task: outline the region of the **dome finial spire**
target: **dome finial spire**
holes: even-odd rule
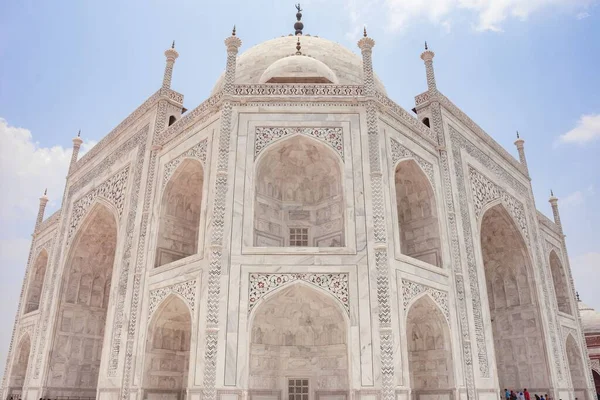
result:
[[[234,25],[232,31],[232,36],[236,36],[236,25]]]
[[[366,26],[364,26],[363,31],[363,37],[367,37],[367,33]]]
[[[174,41],[173,39],[171,48],[174,49],[175,47],[175,39]]]
[[[428,45],[426,40],[425,43],[425,50],[428,50]]]
[[[294,23],[295,35],[297,36],[301,36],[304,26],[301,20],[302,16],[302,9],[300,5],[300,3],[299,3],[295,5],[295,6],[297,10],[296,16],[297,20],[295,24]]]
[[[298,35],[296,46],[296,50],[297,50],[295,54],[298,55],[302,55],[301,50],[301,46],[299,37]]]

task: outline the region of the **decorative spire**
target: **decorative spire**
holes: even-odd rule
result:
[[[299,3],[295,5],[295,6],[297,10],[296,16],[297,20],[295,24],[294,23],[295,35],[297,36],[301,36],[304,26],[301,20],[302,16],[302,10],[300,4],[301,3]]]
[[[166,59],[165,71],[164,71],[162,87],[168,89],[170,89],[173,71],[174,64],[179,55],[175,48],[175,41],[173,40],[171,47],[164,52]]]
[[[171,48],[174,49],[175,49],[175,40],[173,40]]]
[[[81,129],[79,129],[77,136],[78,137],[80,137],[81,131]]]
[[[367,33],[366,26],[364,26],[363,33],[363,37],[367,37],[368,36]]]
[[[298,35],[296,46],[296,50],[297,50],[295,54],[297,55],[301,55],[302,54],[301,51],[301,46],[299,37]]]
[[[555,197],[554,196],[552,188],[550,191],[551,193],[551,197]]]
[[[425,51],[421,54],[420,58],[424,61],[426,69],[426,74],[428,89],[429,93],[437,93],[437,87],[435,79],[433,64],[433,60],[435,53],[429,49],[427,42],[425,40]]]
[[[578,292],[576,292],[576,298],[577,302],[581,302],[580,297]]]
[[[44,191],[44,196],[48,195],[47,194],[47,187]]]
[[[236,36],[236,25],[234,24],[232,31],[232,36]]]
[[[520,132],[516,131],[517,139],[521,138],[520,137],[519,133]]]
[[[44,218],[44,213],[47,202],[48,204],[47,189],[45,189],[44,194],[40,197],[39,201],[40,201],[39,205],[38,214],[37,216],[35,225],[34,232],[37,231],[39,226],[42,222]]]
[[[425,42],[425,49],[427,52],[428,49],[428,45],[426,40]]]

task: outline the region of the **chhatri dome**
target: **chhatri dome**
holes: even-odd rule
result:
[[[578,306],[580,314],[582,326],[584,334],[600,334],[600,313],[588,305],[581,301],[578,301]]]
[[[326,39],[302,34],[301,10],[298,4],[293,34],[263,42],[238,55],[242,42],[234,30],[226,39],[219,63],[226,67],[209,98],[187,112],[183,95],[170,87],[178,54],[173,45],[167,51],[162,86],[82,157],[78,157],[83,139],[75,136],[61,209],[44,220],[48,196],[41,197],[0,395],[0,400],[72,399],[77,400],[427,400],[495,400],[506,387],[566,400],[595,398],[582,331],[600,330],[600,316],[583,305],[581,329],[556,197],[550,197],[553,221],[537,211],[522,138],[517,137],[512,155],[438,89],[433,66],[434,52],[424,47],[423,93],[416,94],[413,111],[394,103],[373,71],[373,59],[382,57],[366,30],[353,50]]]

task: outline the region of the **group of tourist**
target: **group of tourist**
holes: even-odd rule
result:
[[[531,400],[531,396],[526,387],[523,391],[516,391],[505,389],[505,400]],[[552,400],[548,394],[544,394],[540,397],[538,394],[534,394],[534,400]]]

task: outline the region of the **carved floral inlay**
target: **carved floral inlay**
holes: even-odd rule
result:
[[[162,185],[163,190],[173,174],[181,163],[185,158],[191,158],[199,160],[204,164],[206,163],[206,155],[207,149],[208,139],[204,139],[186,151],[170,161],[165,164]]]
[[[349,298],[349,277],[347,273],[299,273],[279,274],[251,273],[249,279],[249,297],[248,314],[260,299],[270,292],[284,285],[300,280],[312,284],[329,292],[335,296],[342,304],[347,312],[350,313]]]
[[[299,134],[306,135],[317,139],[325,143],[337,152],[344,161],[343,134],[342,127],[256,127],[256,134],[254,150],[255,160],[263,149],[273,142],[292,135]]]
[[[185,299],[185,300],[190,307],[191,311],[194,311],[196,290],[196,279],[195,279],[150,291],[150,302],[149,306],[148,319],[150,319],[159,305],[166,297],[172,293],[178,294]]]
[[[404,311],[406,312],[408,304],[416,297],[422,293],[428,293],[435,302],[441,309],[448,320],[450,319],[449,313],[448,296],[447,292],[439,290],[417,283],[407,280],[402,279],[402,290]]]
[[[67,245],[71,242],[73,236],[87,212],[89,208],[93,203],[96,198],[101,197],[107,200],[114,205],[117,210],[119,218],[121,217],[123,210],[129,172],[129,166],[126,166],[97,187],[88,192],[85,196],[74,203],[67,239]]]
[[[391,139],[392,162],[395,166],[397,162],[401,160],[410,158],[414,159],[424,172],[427,176],[433,185],[434,180],[433,175],[433,165],[417,155],[413,152],[400,144],[400,143],[393,139]]]
[[[469,166],[469,176],[473,193],[473,197],[476,217],[479,218],[485,205],[495,200],[500,199],[517,223],[519,228],[527,239],[528,238],[527,223],[523,204],[507,193],[497,185],[477,171],[473,167]]]

